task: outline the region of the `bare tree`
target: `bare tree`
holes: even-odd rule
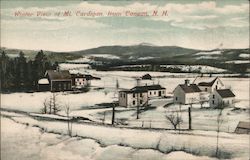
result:
[[[176,131],[178,125],[180,125],[183,121],[181,117],[179,115],[177,111],[175,112],[177,113],[172,112],[171,114],[167,115],[166,116],[166,117],[172,125]]]
[[[65,107],[64,107],[67,118],[67,125],[68,135],[71,136],[72,136],[72,124],[70,116],[71,110],[70,109],[70,105],[68,104],[66,104]]]
[[[53,114],[57,114],[60,110],[60,108],[57,97],[58,95],[55,93],[53,93],[52,96],[52,106]]]
[[[44,99],[43,104],[43,108],[41,110],[42,113],[45,114],[47,113],[47,110],[49,106],[48,103],[47,99],[48,98]]]
[[[55,93],[53,93],[50,97],[45,99],[43,103],[43,108],[41,109],[42,113],[55,114],[56,114],[60,111],[60,107],[57,97],[58,95]]]

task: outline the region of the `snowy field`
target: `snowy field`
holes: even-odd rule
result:
[[[160,159],[191,159],[206,160],[214,159],[216,142],[216,132],[206,132],[198,131],[177,133],[165,131],[150,131],[113,128],[80,124],[73,124],[73,139],[65,135],[67,126],[65,122],[42,121],[38,121],[28,117],[16,116],[12,116],[13,121],[8,118],[1,117],[1,132],[3,148],[2,149],[1,159],[64,159],[68,157],[72,159],[129,159]],[[220,153],[223,153],[222,158],[231,159],[246,159],[249,154],[248,135],[237,135],[224,133],[220,133],[220,146],[219,144]]]
[[[250,63],[250,61],[248,60],[236,60],[232,61],[227,61],[224,63],[230,63],[241,64]]]
[[[202,109],[199,104],[193,105],[192,114],[192,126],[195,131],[177,134],[173,131],[158,131],[127,129],[132,127],[141,128],[173,128],[165,116],[180,107],[173,105],[164,106],[172,102],[172,92],[177,85],[183,83],[188,78],[192,82],[195,78],[196,74],[176,74],[157,72],[131,72],[121,71],[101,72],[89,69],[88,65],[82,64],[60,64],[61,69],[70,69],[70,73],[87,73],[101,78],[101,80],[92,80],[90,92],[74,94],[70,92],[59,92],[56,96],[62,110],[56,116],[40,114],[44,100],[49,98],[53,94],[49,92],[23,93],[1,94],[1,108],[8,110],[14,110],[28,112],[29,116],[11,112],[0,111],[2,115],[10,117],[16,122],[31,124],[25,127],[8,119],[1,117],[2,122],[1,127],[4,139],[3,144],[4,159],[14,159],[17,157],[25,157],[22,159],[63,159],[64,155],[73,159],[117,159],[118,154],[127,159],[184,159],[214,159],[215,131],[217,126],[216,119],[218,114],[218,110],[210,109],[206,103]],[[122,129],[118,128],[91,125],[91,123],[77,124],[73,125],[74,134],[81,137],[70,138],[64,135],[66,132],[66,126],[65,122],[49,121],[39,121],[30,117],[31,116],[59,119],[63,120],[67,119],[63,108],[67,103],[71,109],[70,116],[84,117],[96,122],[101,123],[110,124],[112,110],[108,104],[118,100],[117,96],[116,83],[118,81],[120,89],[128,89],[134,87],[137,83],[136,79],[148,73],[153,76],[153,80],[143,80],[139,82],[142,84],[160,84],[167,89],[167,95],[170,98],[157,99],[153,99],[149,101],[152,108],[141,112],[137,121],[136,116],[136,108],[116,107],[116,117],[117,127],[126,127]],[[239,121],[249,121],[249,78],[221,78],[224,84],[232,89],[236,96],[237,103],[234,106],[239,109],[231,108],[224,109],[222,114],[223,122],[221,127],[222,135],[222,150],[232,159],[246,159],[250,154],[244,148],[248,148],[248,135],[237,135],[232,133]],[[188,121],[187,104],[181,107],[181,114],[183,122],[179,127],[185,130],[188,126]],[[29,150],[27,143],[30,143],[34,152],[28,152],[20,147],[23,146]],[[33,125],[45,128],[48,133],[42,132],[39,129],[32,127]],[[16,155],[12,154],[11,147],[21,152]],[[19,132],[21,138],[15,135]],[[39,158],[36,157],[38,152]]]
[[[221,73],[227,71],[224,69],[222,69],[214,67],[201,65],[161,65],[161,67],[180,69],[181,69],[181,71],[187,72],[191,72],[198,71],[202,73]]]

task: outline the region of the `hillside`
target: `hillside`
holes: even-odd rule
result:
[[[142,44],[127,46],[103,46],[95,48],[85,50],[69,52],[60,52],[44,51],[51,61],[66,62],[71,60],[75,60],[83,57],[91,60],[91,64],[93,68],[103,70],[111,70],[111,68],[124,65],[136,65],[140,64],[163,65],[171,64],[174,65],[204,65],[226,69],[230,73],[250,73],[249,64],[249,48],[245,49],[232,49],[210,50],[199,50],[184,48],[176,46],[156,46],[151,44],[145,43],[140,43]],[[1,52],[4,51],[11,57],[17,57],[20,50],[14,49],[1,48]],[[28,59],[33,59],[38,51],[32,50],[22,50]],[[167,69],[162,71],[168,71]]]

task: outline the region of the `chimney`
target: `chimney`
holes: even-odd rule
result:
[[[190,80],[188,79],[185,80],[185,85],[190,86]]]

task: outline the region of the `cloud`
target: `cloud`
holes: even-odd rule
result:
[[[108,3],[104,2],[84,1],[85,2],[76,3],[68,5],[51,7],[20,7],[5,9],[1,9],[1,26],[3,33],[2,37],[4,46],[31,47],[37,47],[54,50],[75,50],[112,44],[126,44],[139,43],[145,41],[151,42],[160,45],[178,45],[193,48],[211,48],[217,44],[222,42],[226,45],[231,46],[235,45],[246,46],[249,39],[248,33],[249,21],[248,23],[249,13],[248,3],[241,3],[230,5],[217,4],[217,1],[183,3],[170,1],[164,4],[156,2],[144,1],[134,2],[132,1]],[[45,12],[62,12],[66,11],[97,12],[101,12],[106,13],[110,11],[115,13],[128,11],[135,12],[141,12],[146,11],[150,13],[156,10],[160,13],[167,10],[169,16],[145,17],[124,17],[124,15],[120,17],[107,17],[105,13],[103,16],[70,16],[66,17],[51,15],[53,16],[15,17],[13,13],[16,11],[25,11],[34,12],[38,11]],[[211,31],[217,35],[211,34]],[[242,43],[233,43],[239,41]],[[231,35],[234,35],[232,39]],[[192,42],[190,39],[192,36]]]

